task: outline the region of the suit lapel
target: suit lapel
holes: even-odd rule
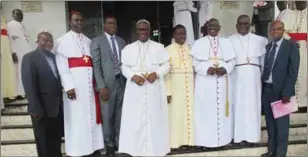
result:
[[[119,48],[119,61],[121,61],[122,50],[121,52],[122,48],[123,50],[124,45],[122,45],[122,43],[120,41],[119,37],[116,36],[116,40]]]
[[[277,55],[273,66],[274,68],[276,64],[275,63],[280,59],[284,49],[287,48],[284,46],[286,46],[285,42],[287,41],[284,39],[283,40],[277,53]]]
[[[39,50],[37,50],[40,55],[39,55],[41,59],[40,58],[42,66],[44,66],[48,69],[49,73],[50,74],[54,77],[53,78],[57,80],[58,83],[58,78],[56,78],[50,66],[46,57],[43,53],[44,52],[42,52]],[[56,69],[56,73],[58,76],[59,78],[59,74],[58,73],[56,64],[54,62],[54,65]]]
[[[107,38],[107,37],[103,32],[102,37],[102,44],[101,42],[102,46],[100,46],[104,49],[107,48],[108,53],[111,60],[113,58],[112,49],[108,39]]]

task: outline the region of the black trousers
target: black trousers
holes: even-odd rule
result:
[[[267,142],[268,147],[268,151],[280,156],[286,156],[287,152],[288,145],[289,127],[289,115],[284,116],[276,119],[274,119],[271,107],[271,103],[276,101],[281,100],[282,96],[278,96],[273,93],[273,85],[271,84],[263,83],[262,96],[262,105],[265,116],[266,123],[268,136],[268,144]]]
[[[63,112],[61,111],[57,117],[45,117],[38,119],[31,116],[33,127],[36,144],[38,157],[62,157],[61,148],[61,139],[63,132]]]

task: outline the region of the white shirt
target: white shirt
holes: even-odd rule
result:
[[[118,59],[120,59],[119,52],[119,47],[117,42],[116,37],[115,35],[111,36],[111,35],[105,32],[105,34],[109,42],[109,43],[112,51],[113,49],[111,37],[115,38],[114,39],[114,42],[116,46],[117,53],[118,57]]]
[[[271,73],[270,71],[269,79],[266,81],[264,82],[269,83],[273,83],[272,78],[272,69],[275,63],[276,57],[279,51],[281,44],[283,40],[283,38],[282,38],[277,42],[276,43],[277,45],[274,58],[273,64],[271,68]],[[273,45],[274,45],[273,43],[269,52],[271,52],[272,48],[273,50]]]

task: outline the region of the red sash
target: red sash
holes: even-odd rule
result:
[[[1,35],[8,36],[8,31],[5,29],[1,29]]]
[[[304,41],[302,40],[307,41],[307,33],[288,33],[291,38],[297,41]]]
[[[92,62],[92,60],[90,56],[84,56],[83,57],[77,58],[69,58],[68,60],[69,68],[84,67],[93,67]],[[93,87],[95,99],[96,109],[96,122],[97,124],[101,124],[102,122],[101,112],[99,100],[99,96],[98,93],[95,89],[95,80],[93,77]],[[89,58],[87,59],[89,60],[84,60],[84,57],[85,57]]]

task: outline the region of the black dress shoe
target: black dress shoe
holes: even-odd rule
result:
[[[261,157],[275,157],[275,156],[272,152],[268,152],[266,153],[261,155]]]
[[[106,152],[106,156],[115,156],[115,152],[113,147],[108,147],[107,145]]]

